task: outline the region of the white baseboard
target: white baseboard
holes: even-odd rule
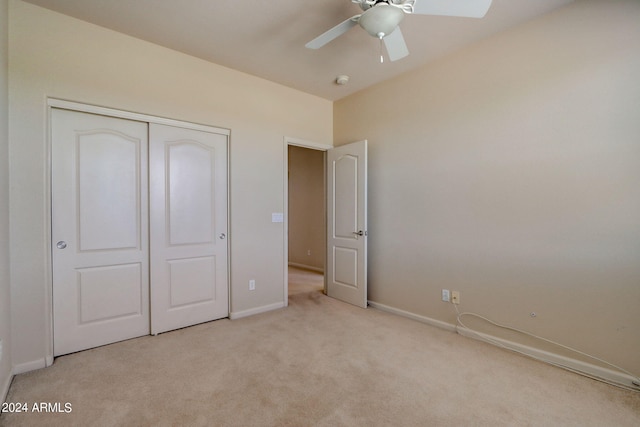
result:
[[[594,379],[617,385],[624,388],[640,392],[640,387],[633,384],[635,378],[630,375],[547,351],[535,348],[486,334],[478,332],[452,324],[374,302],[369,300],[370,307],[378,309],[446,330],[456,332],[463,336],[481,341],[516,352]]]
[[[403,310],[392,307],[372,301],[368,301],[369,306],[377,309],[404,317],[434,326],[443,329],[453,332],[457,331],[456,330],[456,326],[452,324],[442,321],[419,315]]]
[[[16,375],[39,369],[45,368],[47,366],[45,358],[19,364],[14,366],[13,370],[13,374]]]
[[[0,403],[1,403],[5,402],[8,394],[9,388],[11,384],[13,377],[13,375],[8,375],[4,380],[0,386]]]
[[[600,381],[614,384],[631,390],[640,391],[640,387],[635,386],[632,382],[635,378],[627,374],[568,357],[500,338],[466,328],[458,327],[457,330],[460,335],[478,340],[502,347],[536,359]]]
[[[313,271],[324,274],[324,270],[325,269],[306,265],[298,263],[290,262],[287,264],[291,267],[299,268],[301,269]]]
[[[283,301],[276,303],[247,310],[236,312],[231,312],[229,316],[230,319],[233,320],[258,314],[286,307]]]

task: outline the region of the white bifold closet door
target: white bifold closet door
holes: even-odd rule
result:
[[[227,245],[227,182],[226,164],[227,136],[218,134],[52,108],[52,228],[54,355],[61,355],[152,333],[157,333],[228,316]]]

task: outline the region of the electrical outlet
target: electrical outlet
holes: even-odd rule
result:
[[[250,279],[252,280],[249,280],[249,290],[251,291],[255,290],[255,286],[256,282],[254,279]]]
[[[458,291],[452,291],[451,294],[451,302],[454,304],[460,304],[460,292]]]
[[[310,256],[311,256],[311,252],[310,248],[307,252],[307,255]]]
[[[442,301],[445,302],[449,302],[450,300],[450,291],[447,289],[442,289]]]

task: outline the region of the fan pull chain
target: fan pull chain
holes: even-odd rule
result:
[[[380,44],[380,62],[381,64],[384,63],[384,59],[383,44],[383,39],[384,35],[383,33],[379,33],[378,35]]]

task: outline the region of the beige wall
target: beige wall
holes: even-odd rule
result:
[[[439,321],[455,324],[453,305],[439,301],[442,288],[461,291],[461,310],[479,313],[501,323],[535,333],[640,373],[640,48],[640,1],[584,1],[579,2],[441,59],[421,69],[336,102],[334,106],[334,144],[367,138],[370,150],[369,177],[369,298],[373,301]],[[477,329],[512,340],[558,352],[555,348],[467,320]]]
[[[77,20],[16,0],[9,2],[9,84],[10,114],[11,238],[14,243],[11,254],[12,284],[13,355],[18,370],[36,368],[43,364],[48,353],[50,304],[48,295],[50,283],[48,213],[48,178],[46,98],[54,97],[231,129],[230,157],[231,161],[231,311],[239,315],[284,304],[284,256],[283,223],[271,223],[271,213],[284,211],[284,135],[327,144],[332,144],[332,103],[328,101]],[[256,279],[256,291],[248,291],[248,279]]]
[[[324,271],[325,253],[326,249],[325,226],[324,155],[323,151],[294,146],[289,146],[288,161],[289,176],[288,199],[288,261],[292,264],[317,270]]]
[[[2,349],[0,356],[0,402],[4,401],[5,394],[8,388],[11,376],[11,344],[10,313],[9,248],[9,203],[8,122],[8,96],[7,92],[8,78],[8,4],[6,0],[0,0],[0,338]]]

